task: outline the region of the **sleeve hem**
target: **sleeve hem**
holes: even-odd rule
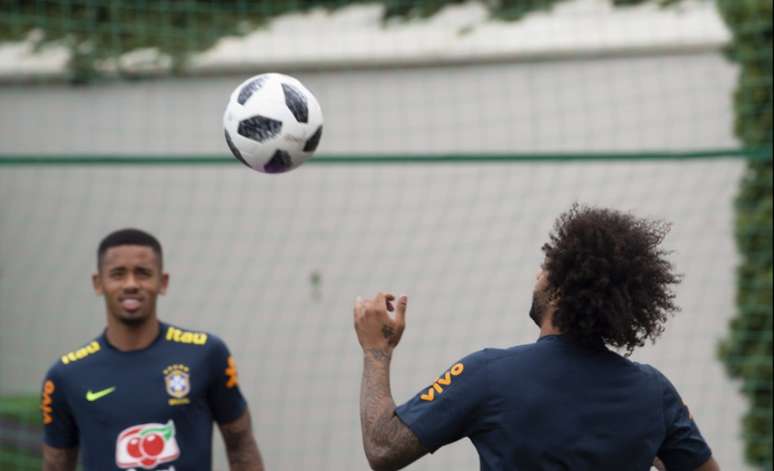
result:
[[[214,417],[216,422],[219,424],[224,424],[232,422],[240,418],[244,414],[247,409],[247,403],[243,399],[241,405],[236,409],[234,413],[224,414],[223,417]]]
[[[66,441],[58,441],[47,437],[43,439],[43,444],[53,448],[62,449],[67,449],[78,448],[79,444],[78,442],[71,443]]]
[[[695,460],[687,461],[680,463],[670,463],[669,460],[664,460],[663,458],[659,457],[664,463],[667,470],[672,471],[672,470],[679,471],[683,470],[688,471],[692,471],[698,468],[707,462],[713,455],[711,449],[707,448],[702,454],[698,455]]]
[[[709,448],[701,455],[699,455],[703,457],[701,459],[697,459],[690,469],[691,471],[700,467],[704,464],[710,459],[713,457],[712,452]]]
[[[440,445],[431,445],[428,439],[416,425],[408,422],[401,416],[401,412],[398,407],[394,411],[394,413],[398,418],[416,437],[425,450],[432,454],[440,448]]]

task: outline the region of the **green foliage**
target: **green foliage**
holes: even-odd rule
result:
[[[772,469],[772,165],[772,0],[715,0],[733,35],[733,42],[727,52],[730,59],[741,64],[740,77],[734,97],[736,111],[735,132],[746,148],[767,150],[770,160],[749,162],[736,202],[736,239],[742,256],[738,272],[738,312],[731,322],[729,335],[720,345],[720,355],[730,375],[741,380],[743,393],[750,399],[750,408],[744,420],[747,458],[750,462],[764,469]],[[329,11],[355,4],[381,4],[384,8],[384,19],[409,19],[430,17],[448,5],[461,4],[467,0],[255,0],[139,0],[130,2],[118,0],[52,0],[46,1],[0,0],[0,41],[18,41],[33,37],[37,47],[63,43],[72,52],[68,68],[74,81],[87,81],[93,78],[99,65],[112,65],[122,74],[118,58],[128,52],[152,47],[171,59],[171,72],[182,72],[190,54],[206,50],[225,36],[246,34],[282,14],[322,8]],[[532,12],[545,11],[566,0],[479,0],[495,19],[517,20]],[[609,0],[621,8],[650,2],[667,6],[681,0]]]
[[[736,199],[736,238],[741,257],[737,275],[737,314],[731,321],[729,334],[720,345],[719,352],[729,374],[741,380],[743,394],[749,399],[750,407],[743,421],[747,461],[763,469],[772,470],[772,199],[772,0],[718,0],[718,6],[734,37],[733,44],[727,49],[730,59],[741,64],[740,77],[734,96],[736,113],[735,131],[745,147],[767,150],[769,160],[749,162]]]
[[[42,469],[42,461],[40,455],[40,439],[42,432],[40,405],[40,397],[36,394],[19,396],[6,396],[0,397],[0,422],[3,428],[3,433],[0,437],[0,469],[11,471],[30,471]]]
[[[58,0],[39,2],[20,0],[0,0],[0,41],[20,41],[31,37],[38,48],[53,44],[65,45],[71,53],[68,68],[72,79],[77,82],[87,81],[94,78],[100,65],[112,65],[120,74],[129,75],[117,59],[130,51],[152,48],[170,59],[170,69],[173,74],[184,70],[187,58],[193,53],[207,50],[223,37],[244,34],[264,25],[274,17],[288,13],[322,9],[330,11],[355,4],[381,4],[384,8],[384,19],[406,19],[430,17],[447,6],[464,3],[468,0],[289,0],[284,1],[262,0],[257,1],[241,0],[141,0],[128,2],[119,0]],[[531,12],[548,9],[565,0],[480,0],[495,18],[506,20],[516,20]],[[614,4],[624,6],[651,2],[661,4],[675,3],[680,0],[611,0]]]

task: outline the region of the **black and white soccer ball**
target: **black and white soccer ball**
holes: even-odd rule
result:
[[[233,155],[244,164],[257,171],[270,174],[286,172],[296,168],[313,155],[320,141],[323,128],[323,117],[321,108],[315,96],[296,78],[277,73],[266,73],[249,78],[237,87],[231,95],[224,114],[223,121],[226,142]]]

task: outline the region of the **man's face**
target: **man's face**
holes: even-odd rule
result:
[[[104,254],[97,274],[93,275],[92,281],[96,293],[104,296],[108,315],[127,325],[138,325],[156,316],[156,300],[159,294],[165,294],[169,278],[167,274],[162,272],[159,258],[151,247],[132,245],[124,245],[109,248]]]
[[[548,273],[541,267],[536,276],[536,283],[533,292],[533,299],[529,314],[530,317],[538,327],[541,327],[545,314],[548,309],[550,302],[548,291]]]

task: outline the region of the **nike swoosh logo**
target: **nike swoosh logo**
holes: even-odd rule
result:
[[[99,391],[93,392],[90,390],[87,391],[86,396],[87,401],[91,402],[95,401],[112,393],[116,388],[114,386]]]

